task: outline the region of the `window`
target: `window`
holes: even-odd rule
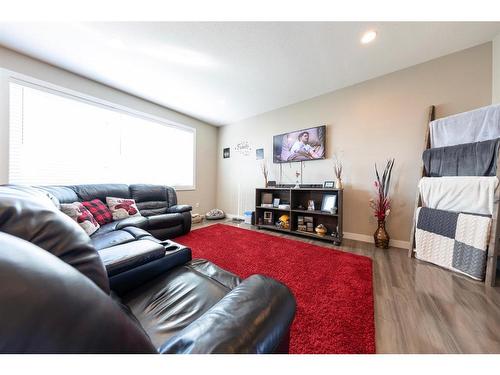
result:
[[[191,128],[171,125],[137,114],[59,92],[34,86],[10,82],[10,137],[9,160],[9,182],[16,184],[43,185],[63,185],[93,183],[148,183],[174,186],[179,189],[193,189],[195,184],[194,164],[195,130]]]

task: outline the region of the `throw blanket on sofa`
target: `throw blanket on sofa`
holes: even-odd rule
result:
[[[495,176],[498,150],[500,139],[491,140],[446,147],[434,148],[425,150],[422,157],[427,175],[431,177],[452,176]]]
[[[430,123],[430,133],[431,147],[435,148],[495,139],[500,137],[500,104],[483,107],[472,111],[466,112],[436,120]]]
[[[486,216],[468,214],[432,209],[423,207],[418,209],[416,214],[417,226],[415,235],[416,245],[416,258],[430,262],[451,270],[459,272],[478,280],[484,280],[487,254],[487,248],[491,223],[491,218]]]
[[[498,182],[497,177],[487,177],[457,176],[455,177],[425,177],[420,180],[419,185],[419,189],[422,202],[422,206],[435,209],[486,215],[492,215],[494,206],[494,195]]]

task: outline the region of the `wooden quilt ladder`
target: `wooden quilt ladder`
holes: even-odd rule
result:
[[[499,216],[500,212],[499,208],[500,196],[500,186],[495,190],[494,205],[494,209],[492,217],[492,224],[488,248],[486,267],[485,284],[489,286],[495,286],[496,280],[497,262],[500,251],[499,250],[500,243],[499,239],[500,233],[499,223],[500,223]],[[410,243],[408,256],[412,258],[415,248],[416,215],[417,209],[423,205],[418,187],[417,189],[414,210],[410,235]],[[428,121],[426,125],[424,144],[424,151],[431,148],[430,139],[430,128],[429,123],[435,119],[435,106],[431,106],[429,109]],[[500,151],[497,160],[496,175],[500,182]],[[422,162],[421,173],[421,177],[426,177],[427,175],[424,166]]]

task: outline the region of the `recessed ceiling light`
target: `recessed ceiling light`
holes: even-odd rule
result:
[[[375,39],[377,35],[376,31],[372,31],[374,30],[365,32],[361,39],[361,43],[363,44],[367,44],[371,42]]]

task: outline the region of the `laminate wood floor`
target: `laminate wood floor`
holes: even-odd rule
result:
[[[486,287],[483,283],[475,281],[433,265],[408,257],[406,249],[392,248],[385,250],[376,248],[373,244],[344,239],[342,246],[334,246],[325,241],[304,238],[279,232],[260,230],[250,225],[227,220],[223,223],[282,237],[330,248],[334,248],[347,252],[367,256],[373,260],[373,281],[374,285],[376,340],[377,353],[500,353],[500,287]],[[200,224],[193,225],[193,229],[215,224],[207,221]]]

